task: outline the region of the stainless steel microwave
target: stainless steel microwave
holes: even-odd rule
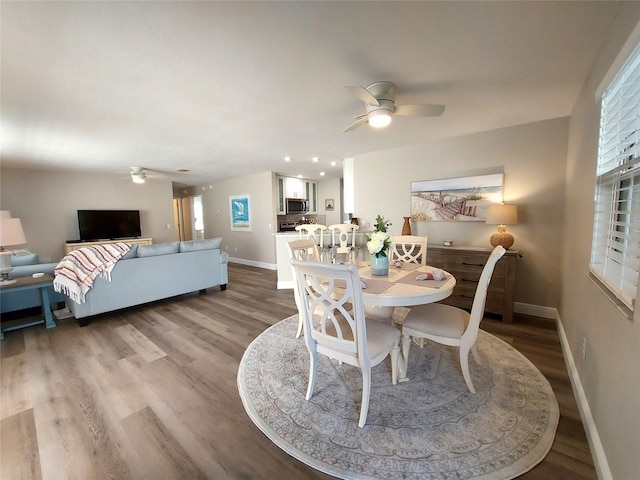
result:
[[[306,199],[292,198],[286,198],[286,214],[304,213],[308,213],[308,203]]]

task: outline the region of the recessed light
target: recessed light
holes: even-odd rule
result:
[[[321,176],[325,176],[325,171],[324,173],[323,171],[318,174]]]
[[[304,175],[300,174],[299,173],[298,178],[303,178],[303,176]]]
[[[312,159],[314,163],[317,163],[319,161],[318,157],[313,157],[313,159]]]
[[[290,162],[291,161],[291,157],[287,156],[285,158],[284,156],[284,160],[287,162]]]
[[[336,162],[334,161],[332,161],[331,164],[331,166],[336,166]]]

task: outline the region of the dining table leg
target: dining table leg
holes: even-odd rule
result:
[[[379,321],[391,321],[394,311],[394,307],[382,306],[369,305],[365,305],[365,317]]]

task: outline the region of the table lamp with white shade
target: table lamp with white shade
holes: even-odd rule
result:
[[[518,223],[517,206],[515,205],[496,204],[489,206],[486,219],[486,224],[494,224],[498,225],[498,231],[490,237],[490,242],[492,246],[502,245],[505,249],[509,249],[514,244],[514,238],[512,234],[507,232],[506,225]]]
[[[0,281],[0,285],[7,285],[15,283],[16,279],[10,279],[8,275],[12,269],[11,262],[11,256],[13,252],[9,250],[5,250],[5,246],[13,246],[26,244],[26,239],[22,227],[20,219],[11,217],[10,211],[0,211],[0,273],[1,277]]]

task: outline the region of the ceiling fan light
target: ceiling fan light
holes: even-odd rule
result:
[[[132,172],[131,175],[132,182],[137,184],[141,184],[145,183],[145,174],[142,172]]]
[[[368,117],[368,121],[371,126],[375,128],[382,128],[388,126],[391,122],[391,116],[388,111],[384,110],[373,111],[369,112]]]

